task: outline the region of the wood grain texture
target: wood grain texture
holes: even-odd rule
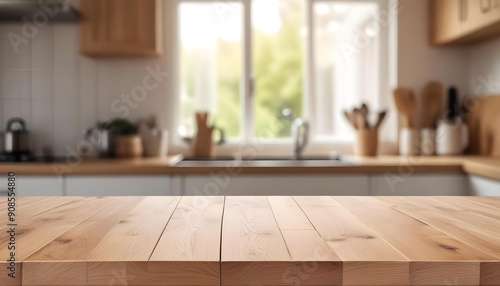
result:
[[[223,285],[271,284],[279,285],[284,283],[282,277],[288,271],[292,271],[291,259],[284,241],[275,219],[267,197],[226,197],[222,233],[221,271]]]
[[[102,209],[84,221],[68,231],[64,233],[25,260],[25,262],[32,262],[49,260],[62,261],[84,261],[88,259],[98,245],[106,236],[109,230],[114,226],[137,205],[145,199],[138,197],[123,197],[119,198],[114,198],[112,204],[108,207]]]
[[[294,198],[308,217],[316,229],[323,238],[344,261],[407,261],[407,258],[400,253],[383,239],[382,237],[348,211],[330,197],[305,197],[295,196]]]
[[[7,237],[0,237],[0,285],[28,285],[32,286],[69,285],[134,285],[141,286],[192,285],[420,285],[432,286],[445,285],[500,285],[499,198],[442,197],[180,197],[91,197],[87,198],[62,198],[56,202],[68,201],[41,213],[36,199],[28,199],[24,210],[35,215],[24,218],[18,226],[17,275],[15,280],[7,277]],[[47,198],[38,198],[41,204],[47,204]]]
[[[165,227],[176,207],[181,197],[147,197],[128,214],[121,219],[118,224],[111,229],[104,240],[96,247],[93,253],[87,260],[92,261],[148,261]]]
[[[268,198],[270,204],[276,220],[280,229],[283,230],[313,230],[314,228],[309,220],[302,210],[295,201],[292,197],[286,196],[273,196]]]
[[[425,222],[405,214],[374,198],[335,197],[335,199],[365,223],[370,225],[374,230],[381,234],[383,238],[404,255],[410,259],[410,282],[419,280],[412,271],[412,263],[418,260],[418,277],[432,277],[431,281],[453,281],[456,277],[455,268],[462,267],[461,277],[468,282],[470,277],[477,277],[478,261],[483,260],[495,260],[493,256],[482,252],[460,241],[433,227]],[[437,272],[435,262],[442,262]],[[423,281],[421,285],[433,285]],[[424,197],[418,201],[428,198]]]
[[[476,221],[482,225],[477,225],[466,223],[459,217],[448,216],[438,208],[425,207],[418,203],[413,203],[411,199],[406,199],[399,198],[395,199],[390,197],[380,197],[379,200],[391,204],[394,208],[439,230],[458,240],[474,247],[475,249],[488,254],[496,258],[500,259],[500,236],[498,236],[498,227],[496,230],[496,235],[492,234],[500,221],[496,221],[486,217],[475,217]],[[474,215],[469,212],[458,211],[463,215],[467,216]]]
[[[409,260],[400,253],[367,225],[362,222],[330,197],[300,197],[296,196],[294,198],[322,237],[339,256],[342,260],[344,269],[343,274],[343,281],[344,285],[371,285],[368,283],[380,283],[380,285],[407,285],[409,278],[408,276]],[[363,275],[359,275],[359,269],[363,269]]]
[[[20,222],[26,219],[45,212],[71,202],[82,198],[77,197],[73,197],[72,200],[67,198],[61,197],[18,197],[16,204],[16,221]],[[4,228],[7,223],[8,219],[7,212],[8,212],[7,207],[5,209],[0,211],[0,230]]]
[[[218,285],[220,276],[220,268],[219,264],[220,256],[222,217],[224,204],[224,197],[183,197],[164,231],[151,257],[148,270],[151,277],[160,272],[165,281],[171,281],[177,285]]]
[[[405,256],[411,260],[428,261],[442,260],[459,261],[467,260],[473,258],[477,260],[485,259],[486,260],[493,259],[493,257],[478,251],[457,240],[452,238],[435,228],[422,221],[416,219],[392,208],[388,205],[373,198],[368,197],[364,198],[358,197],[335,197],[334,199],[341,204],[366,224],[376,231],[389,243]],[[425,197],[418,201],[424,200],[429,198]]]
[[[106,197],[97,198],[93,197],[83,198],[78,200],[68,199],[70,202],[39,215],[27,219],[18,225],[17,230],[17,243],[22,246],[17,249],[17,259],[22,262],[28,257],[41,248],[51,242],[59,236],[77,225],[96,212],[112,203],[113,199]],[[7,256],[9,252],[7,248],[7,237],[0,238],[0,256],[2,259]]]
[[[162,43],[161,30],[161,13],[162,1],[158,0],[109,0],[105,1],[87,0],[81,0],[80,11],[82,18],[80,28],[80,51],[84,54],[97,57],[144,56],[156,56],[161,54]]]
[[[292,266],[292,272],[288,278],[292,279],[301,285],[342,285],[342,278],[343,276],[341,259],[320,236],[315,230],[281,230],[282,234],[284,238],[293,263]]]

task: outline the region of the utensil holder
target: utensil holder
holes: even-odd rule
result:
[[[431,156],[435,155],[436,147],[436,130],[432,128],[425,128],[420,131],[420,154],[426,156]]]
[[[468,134],[469,134],[467,126],[460,121],[456,122],[449,121],[443,120],[438,125],[436,136],[436,151],[438,155],[443,156],[447,156],[458,155],[463,154],[468,145]]]
[[[363,129],[356,131],[356,141],[354,153],[357,156],[376,156],[378,149],[378,129]]]
[[[148,135],[147,138],[143,138],[144,151],[145,157],[154,157],[161,158],[166,156],[168,152],[168,130],[158,130]]]
[[[419,155],[419,134],[418,130],[409,128],[404,128],[400,130],[399,141],[399,151],[400,155],[407,156]]]

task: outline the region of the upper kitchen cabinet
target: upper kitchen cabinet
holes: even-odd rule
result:
[[[430,4],[431,12],[430,22],[431,34],[431,42],[435,45],[441,45],[461,43],[470,43],[479,41],[500,35],[500,0],[431,0]]]
[[[157,56],[161,54],[162,40],[161,33],[162,17],[161,0],[81,0],[81,12],[82,16],[80,38],[81,52],[86,55],[100,57],[153,56]]]
[[[430,18],[431,22],[430,26],[431,28],[431,40],[433,44],[440,45],[452,42],[458,38],[459,38],[462,33],[463,25],[463,21],[465,17],[463,7],[465,3],[461,0],[433,0],[430,2],[431,10]]]

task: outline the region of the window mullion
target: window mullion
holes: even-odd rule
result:
[[[310,0],[306,0],[306,13],[305,17],[306,21],[306,28],[307,34],[305,38],[306,39],[305,58],[305,64],[304,75],[305,83],[303,89],[303,97],[304,115],[307,117],[311,127],[311,134],[315,135],[316,127],[315,121],[317,120],[315,117],[316,96],[315,91],[315,74],[314,61],[315,57],[314,53],[315,49],[314,36],[315,29],[314,24],[314,18],[313,13],[314,1]]]
[[[242,109],[243,115],[242,126],[244,141],[251,140],[254,136],[254,90],[252,58],[252,27],[251,23],[252,15],[252,10],[251,8],[252,0],[242,0],[244,9],[243,26],[243,35],[244,39],[243,50],[243,100]]]

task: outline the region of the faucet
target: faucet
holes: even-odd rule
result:
[[[294,150],[293,159],[299,159],[308,142],[309,132],[309,123],[301,118],[297,117],[291,109],[286,108],[282,110],[282,116],[290,121],[291,121],[291,130],[292,136],[294,143]]]

